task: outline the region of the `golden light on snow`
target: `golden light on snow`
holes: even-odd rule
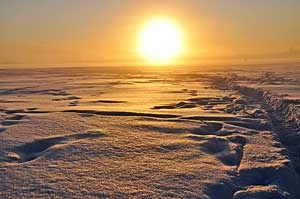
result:
[[[169,64],[173,62],[179,55],[183,53],[183,44],[184,42],[183,33],[179,26],[176,23],[169,19],[163,18],[157,18],[149,21],[144,25],[139,33],[138,38],[138,50],[139,54],[151,64],[160,65]]]

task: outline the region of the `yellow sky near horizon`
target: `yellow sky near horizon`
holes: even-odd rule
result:
[[[139,30],[146,22],[157,16],[167,17],[175,21],[184,30],[186,47],[180,59],[189,62],[200,62],[206,60],[229,58],[238,58],[267,57],[274,58],[278,57],[289,58],[299,57],[300,45],[300,19],[300,2],[295,0],[282,1],[278,0],[263,2],[258,0],[232,1],[221,0],[211,1],[184,0],[144,1],[130,0],[126,1],[114,0],[92,0],[88,1],[72,0],[61,1],[57,0],[45,0],[41,1],[31,0],[22,1],[18,0],[13,1],[4,0],[0,1],[0,61],[1,65],[10,64],[52,64],[93,63],[97,64],[104,63],[118,63],[138,64],[143,62],[141,58],[136,51]]]

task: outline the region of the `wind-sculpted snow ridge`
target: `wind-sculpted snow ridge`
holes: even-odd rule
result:
[[[299,194],[300,154],[300,137],[299,133],[300,127],[300,109],[294,104],[289,103],[288,100],[276,95],[269,91],[265,91],[262,89],[239,85],[241,81],[238,77],[233,75],[231,78],[215,78],[213,81],[214,86],[219,89],[236,91],[249,102],[259,104],[261,105],[262,110],[266,111],[266,115],[271,124],[271,130],[277,133],[278,139],[274,138],[273,140],[279,140],[280,143],[272,145],[281,148],[282,152],[278,152],[284,156],[286,156],[285,160],[281,159],[268,158],[268,155],[264,155],[266,149],[261,149],[258,145],[250,147],[244,147],[244,157],[255,148],[256,153],[261,153],[261,160],[255,159],[255,161],[249,159],[246,161],[242,161],[238,171],[238,177],[236,178],[241,180],[239,184],[245,183],[244,189],[234,192],[234,198],[238,199],[241,198],[299,198]],[[266,165],[262,167],[258,165],[251,165],[251,162],[257,164],[258,162],[264,161]],[[233,191],[235,186],[231,186]],[[271,181],[276,177],[276,180]],[[279,145],[282,145],[282,149]]]
[[[48,137],[41,139],[34,140],[33,142],[23,144],[23,145],[15,147],[13,150],[8,152],[6,158],[1,158],[5,161],[11,163],[24,163],[32,161],[37,159],[52,152],[55,148],[60,148],[58,147],[66,146],[70,144],[75,143],[81,140],[101,137],[102,135],[101,131],[96,130],[92,130],[84,133],[80,133],[67,135],[63,135],[54,137]]]
[[[244,95],[250,98],[260,101],[275,113],[280,115],[283,119],[285,119],[287,123],[296,127],[299,132],[300,128],[300,109],[294,104],[289,103],[288,100],[283,99],[281,96],[278,96],[268,91],[265,91],[259,88],[253,88],[245,86],[241,86],[236,83],[236,82],[240,80],[238,77],[234,76],[231,78],[218,78],[214,80],[214,83],[217,88],[235,90]]]
[[[264,91],[260,89],[251,88],[243,86],[239,86],[235,85],[237,86],[232,86],[232,88],[239,91],[240,93],[245,95],[251,97],[262,100],[263,103],[268,106],[277,114],[279,114],[289,123],[299,127],[300,125],[300,110],[296,105],[288,103],[287,101],[280,97],[278,97],[274,95],[268,91]]]
[[[263,94],[263,98],[264,102],[272,107],[275,112],[279,113],[285,117],[289,123],[295,124],[295,126],[298,126],[298,132],[300,129],[300,108],[293,104],[289,104],[286,100],[279,98],[276,97],[269,93],[270,92],[265,91]]]

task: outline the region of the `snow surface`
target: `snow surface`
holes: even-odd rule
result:
[[[0,198],[166,198],[239,199],[300,198],[300,110],[300,65],[277,66],[200,68],[187,69],[183,67],[169,69],[121,68],[65,68],[43,69],[0,69]]]

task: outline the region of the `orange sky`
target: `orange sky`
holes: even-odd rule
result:
[[[118,0],[91,0],[87,1],[75,0],[45,0],[41,1],[29,0],[1,0],[0,5],[0,65],[16,65],[20,64],[35,65],[55,65],[80,64],[92,65],[103,64],[132,64],[141,63],[140,58],[136,52],[137,42],[137,32],[144,23],[154,17],[161,16],[167,16],[177,22],[184,31],[186,36],[186,46],[185,53],[181,59],[191,63],[203,62],[207,60],[227,59],[232,57],[246,59],[266,57],[271,58],[281,57],[286,58],[299,58],[300,44],[300,7],[300,0],[274,0],[270,1],[252,0],[239,1],[235,0],[230,1],[224,0],[209,1],[199,0],[166,0],[162,1],[148,0],[141,1],[137,0],[122,1]]]

